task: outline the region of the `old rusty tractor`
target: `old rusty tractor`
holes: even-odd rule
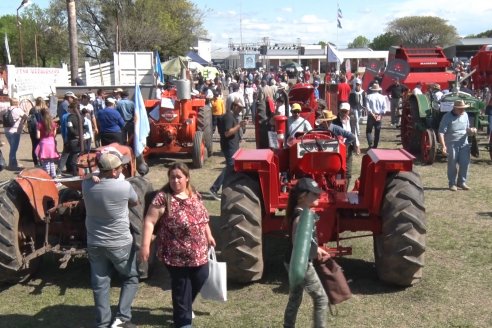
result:
[[[150,129],[150,133],[147,139],[147,146],[143,153],[145,157],[155,154],[162,155],[166,155],[187,154],[191,155],[194,168],[201,168],[206,160],[207,156],[212,156],[213,147],[212,132],[212,115],[210,106],[205,104],[205,99],[191,96],[189,82],[188,80],[177,80],[175,88],[165,90],[162,94],[162,99],[145,100],[145,104],[149,117]]]
[[[432,93],[419,95],[412,95],[403,101],[401,121],[401,139],[404,149],[415,155],[419,155],[423,164],[433,164],[436,159],[440,154],[440,146],[437,139],[439,126],[442,116],[447,112],[452,110],[454,101],[461,99],[465,101],[470,107],[466,109],[469,119],[471,127],[481,128],[480,123],[480,113],[484,108],[484,104],[481,100],[466,93],[457,91],[446,94],[438,101],[432,96]]]
[[[71,258],[82,257],[86,255],[86,246],[85,209],[81,191],[81,185],[82,177],[85,173],[94,172],[96,167],[96,152],[90,152],[79,157],[78,164],[80,176],[60,179],[64,187],[58,189],[55,181],[43,170],[38,168],[26,169],[20,172],[15,179],[2,182],[0,186],[0,282],[9,283],[21,282],[27,280],[38,267],[42,254],[51,253],[59,256],[60,267],[65,269]],[[136,245],[140,246],[142,226],[146,201],[146,196],[152,193],[152,185],[145,177],[135,176],[136,168],[136,162],[132,151],[129,147],[116,144],[110,144],[124,155],[131,156],[131,162],[125,165],[123,172],[136,191],[141,202],[138,206],[131,208],[129,214],[131,229]],[[148,266],[144,263],[139,263],[139,270],[142,277],[146,277],[148,272]]]
[[[285,235],[286,226],[282,224],[287,205],[289,192],[301,177],[309,177],[315,180],[323,190],[319,204],[314,210],[320,217],[317,223],[318,239],[320,244],[328,248],[331,253],[337,256],[350,255],[352,248],[344,244],[350,239],[367,236],[373,237],[376,270],[379,277],[384,282],[408,287],[421,280],[426,246],[426,224],[423,187],[419,175],[412,170],[414,157],[404,149],[394,150],[372,149],[363,157],[360,176],[356,181],[352,191],[346,193],[346,146],[343,141],[327,131],[315,129],[305,133],[299,133],[292,139],[287,140],[284,136],[270,139],[278,142],[278,146],[267,149],[240,149],[234,155],[234,171],[227,179],[221,198],[221,213],[215,232],[219,257],[228,263],[228,279],[243,283],[255,281],[261,278],[264,270],[263,235]],[[286,120],[276,119],[276,134],[284,134],[286,130]],[[353,236],[341,235],[345,232],[354,232]],[[306,115],[314,117],[313,109]]]

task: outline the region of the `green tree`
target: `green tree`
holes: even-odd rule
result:
[[[370,42],[366,37],[362,36],[357,36],[352,42],[348,44],[348,48],[366,48],[369,44]]]
[[[19,39],[18,31],[16,25],[16,15],[6,15],[1,17],[0,18],[0,40],[4,40],[6,34],[8,40],[11,59],[12,60],[11,64],[16,64],[20,65]],[[0,63],[5,64],[9,64],[5,47],[3,42],[1,42],[2,46],[2,51],[0,51]]]
[[[401,44],[400,43],[399,38],[391,33],[390,32],[386,32],[386,33],[379,35],[373,39],[373,40],[369,45],[370,48],[374,50],[387,50],[392,46]]]
[[[441,18],[432,16],[407,16],[389,22],[386,31],[396,36],[400,40],[402,45],[408,47],[426,47],[443,46],[455,43],[459,37],[455,27],[447,23],[447,21]]]
[[[466,36],[465,38],[492,38],[492,30],[488,30],[484,32],[483,32],[473,35],[474,34]]]

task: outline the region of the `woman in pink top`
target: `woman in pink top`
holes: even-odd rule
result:
[[[40,161],[42,166],[51,177],[54,178],[56,177],[56,170],[55,163],[60,157],[57,151],[56,146],[56,141],[55,139],[57,127],[51,116],[47,107],[43,107],[40,112],[41,116],[41,122],[37,122],[37,138],[39,139],[39,143],[35,150],[36,155]]]
[[[200,196],[190,184],[189,168],[184,163],[175,163],[169,168],[168,173],[169,182],[156,194],[146,214],[140,254],[142,261],[148,261],[150,251],[150,242],[155,225],[159,222],[158,237],[159,241],[158,258],[166,265],[171,277],[171,283],[173,307],[173,318],[175,327],[191,326],[192,320],[192,304],[198,293],[208,277],[208,247],[216,245],[209,226],[209,216]]]

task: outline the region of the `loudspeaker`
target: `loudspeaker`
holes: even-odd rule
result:
[[[305,47],[299,47],[298,51],[299,53],[299,55],[305,55]]]
[[[261,47],[260,45],[260,55],[266,55],[267,53],[267,47],[266,45],[262,45]]]

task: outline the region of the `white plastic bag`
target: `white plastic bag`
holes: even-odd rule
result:
[[[210,247],[208,256],[209,260],[208,264],[209,266],[209,274],[208,278],[202,288],[200,292],[204,299],[219,301],[227,301],[227,269],[226,262],[217,262],[214,247]]]

